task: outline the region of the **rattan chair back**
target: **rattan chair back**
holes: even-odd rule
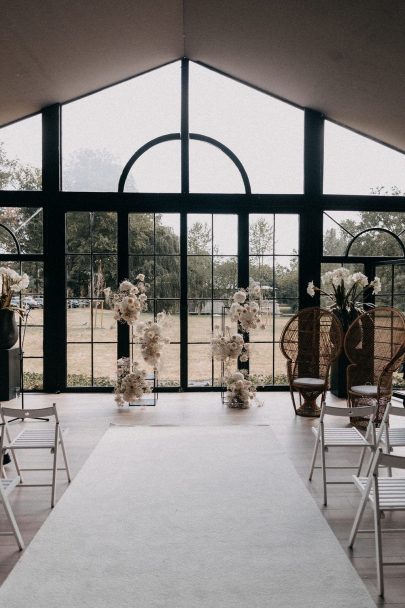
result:
[[[280,339],[280,348],[287,361],[287,371],[290,384],[298,377],[305,377],[327,379],[331,363],[338,357],[341,351],[343,339],[343,332],[340,322],[334,314],[328,310],[317,307],[301,309],[285,326]]]
[[[402,363],[405,353],[405,317],[399,310],[391,307],[376,307],[360,315],[351,325],[346,334],[344,342],[345,353],[351,364],[347,369],[347,384],[349,391],[351,386],[362,385],[376,385],[384,396],[391,392],[392,376]]]

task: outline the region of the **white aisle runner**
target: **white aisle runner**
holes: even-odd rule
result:
[[[0,590],[0,605],[9,608],[224,608],[367,608],[375,606],[364,586],[287,457],[277,444],[269,427],[240,426],[218,427],[113,427],[108,430]]]

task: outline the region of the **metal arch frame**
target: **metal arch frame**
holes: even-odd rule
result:
[[[345,257],[350,257],[350,250],[355,241],[361,236],[366,233],[376,231],[383,232],[393,237],[399,245],[402,251],[403,257],[405,257],[405,246],[397,234],[386,228],[380,227],[374,227],[372,228],[368,228],[361,231],[354,236],[348,244],[345,253]]]
[[[209,144],[221,150],[234,164],[237,168],[244,184],[245,194],[251,194],[251,187],[248,175],[242,163],[234,152],[229,148],[216,139],[197,133],[189,133],[189,140],[201,141]],[[151,140],[139,148],[131,157],[127,162],[122,172],[119,180],[118,191],[119,193],[123,193],[127,177],[132,167],[139,158],[151,148],[167,141],[181,141],[181,135],[178,133],[171,133],[166,135],[160,136]]]
[[[19,242],[13,231],[4,224],[2,223],[0,223],[0,230],[1,228],[3,229],[11,236],[13,240],[17,250],[17,255],[20,256],[21,254],[21,250]],[[20,260],[20,264],[21,266],[21,262]]]

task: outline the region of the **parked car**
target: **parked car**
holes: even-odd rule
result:
[[[26,296],[22,298],[22,303],[24,306],[28,306],[31,308],[38,308],[42,307],[40,305],[34,297],[30,296]]]

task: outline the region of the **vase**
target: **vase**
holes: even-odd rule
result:
[[[346,372],[347,368],[350,363],[343,348],[339,357],[331,364],[330,381],[330,391],[336,396],[340,398],[347,398],[347,385]],[[343,332],[343,340],[350,325],[360,314],[356,309],[352,308],[350,310],[334,309],[332,312],[339,320],[342,326]]]
[[[17,342],[18,338],[18,328],[15,317],[14,311],[6,308],[4,309],[0,309],[0,349],[10,349]]]

